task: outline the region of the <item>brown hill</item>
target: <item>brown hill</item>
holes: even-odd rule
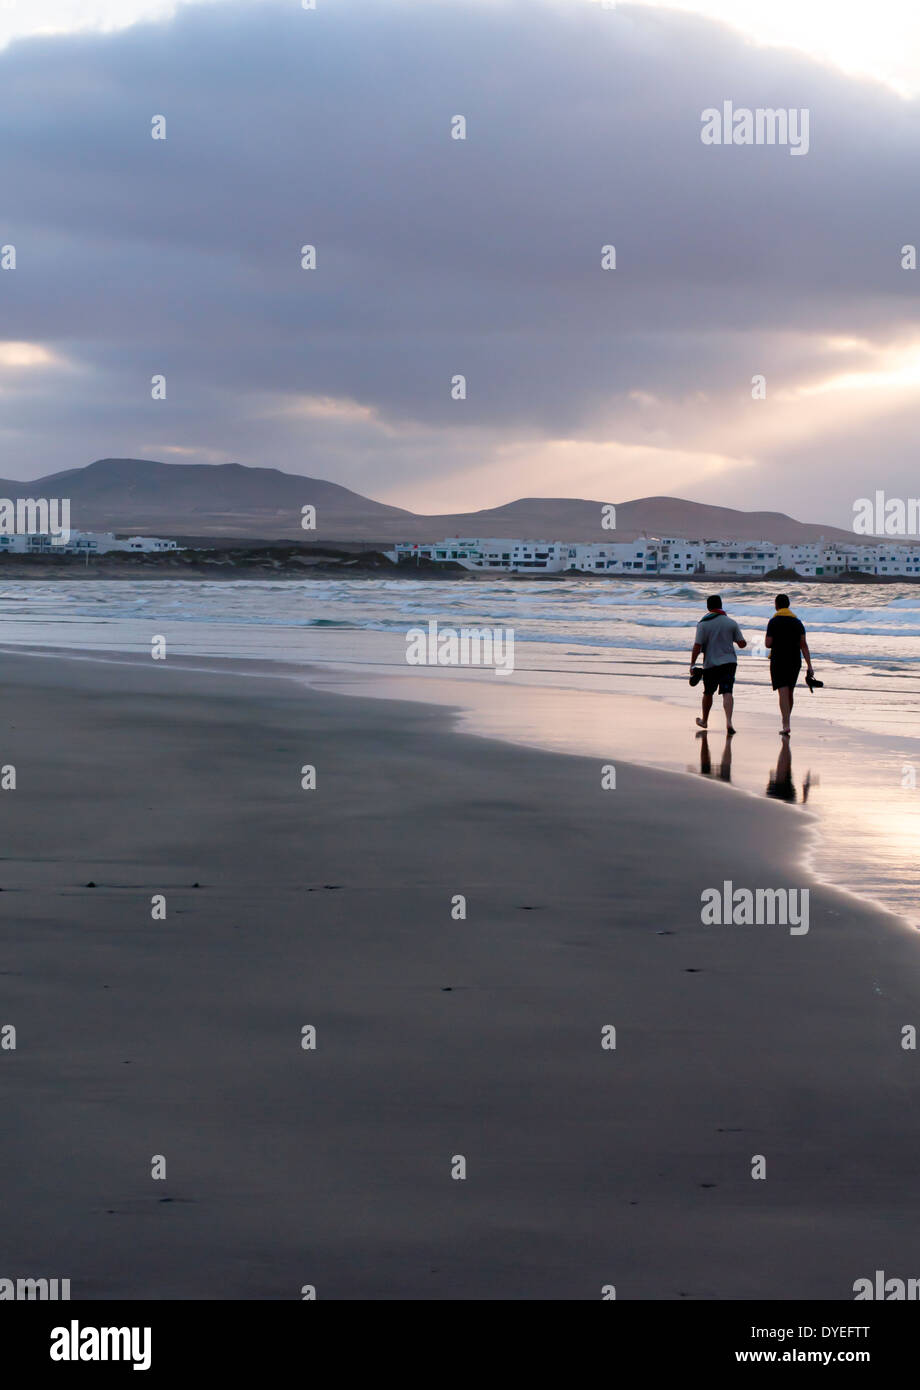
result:
[[[242,465],[185,465],[133,459],[102,459],[82,468],[66,470],[27,482],[0,479],[0,496],[70,497],[72,529],[226,538],[298,539],[302,541],[391,543],[398,540],[431,541],[454,535],[583,541],[611,540],[611,532],[602,526],[602,501],[565,498],[524,498],[477,512],[426,516],[371,500],[338,484],[315,478]],[[852,533],[832,526],[800,522],[781,512],[746,512],[669,497],[648,497],[616,504],[617,537],[626,540],[641,532],[697,538],[762,539],[787,542],[824,538],[852,540]],[[302,507],[316,507],[316,530],[302,529]]]

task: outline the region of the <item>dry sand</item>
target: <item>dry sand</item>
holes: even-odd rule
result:
[[[456,735],[442,709],[313,693],[290,681],[20,655],[4,658],[2,764],[16,764],[17,790],[0,792],[0,1025],[16,1025],[18,1048],[1,1052],[3,1201],[0,1277],[70,1277],[73,1298],[297,1298],[306,1283],[322,1298],[599,1298],[606,1283],[623,1299],[849,1298],[859,1276],[919,1276],[920,1056],[901,1047],[901,1027],[920,1023],[920,938],[846,896],[811,883],[810,932],[797,938],[781,927],[702,927],[699,893],[727,878],[744,887],[809,886],[793,842],[805,819],[724,788],[622,764],[616,791],[602,791],[600,763]],[[301,790],[301,765],[317,766],[317,790]],[[452,895],[467,895],[467,920],[451,919]],[[166,921],[151,920],[151,897],[166,895]],[[601,1049],[603,1025],[616,1025],[617,1050]],[[166,1156],[166,1181],[150,1178],[153,1155]],[[316,1051],[301,1049],[302,1026],[316,1026]],[[451,1179],[452,1156],[466,1156],[467,1179]],[[755,1154],[766,1156],[766,1181],[750,1177]]]

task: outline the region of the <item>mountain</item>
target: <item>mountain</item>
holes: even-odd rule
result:
[[[717,538],[748,540],[771,540],[778,543],[824,539],[853,541],[853,532],[820,524],[802,523],[781,512],[746,512],[669,497],[649,497],[616,504],[616,538],[628,540],[641,533],[678,536],[694,539]],[[596,541],[613,538],[611,532],[602,528],[602,503],[598,501],[558,498],[525,498],[496,508],[468,514],[414,519],[427,529],[425,537],[406,536],[401,539],[439,539],[446,535],[499,536],[553,540]]]
[[[269,468],[247,467],[239,464],[211,465],[174,464],[138,459],[102,459],[82,468],[66,470],[31,480],[0,480],[0,497],[70,498],[72,529],[180,536],[382,542],[439,540],[449,535],[583,541],[611,540],[612,532],[602,527],[602,501],[565,498],[524,498],[479,512],[426,516],[371,500],[335,483]],[[781,512],[745,512],[668,497],[648,497],[616,504],[616,538],[629,539],[643,531],[659,535],[785,542],[825,539],[853,540],[852,532],[820,524],[802,523]],[[316,530],[301,528],[302,507],[316,507]]]
[[[22,496],[71,499],[71,529],[234,537],[252,536],[310,539],[353,536],[357,539],[372,538],[381,527],[393,526],[386,536],[401,534],[401,519],[413,520],[413,513],[369,500],[337,484],[267,468],[250,468],[236,463],[221,465],[185,465],[135,459],[101,459],[83,468],[67,470],[31,480],[0,480],[0,496],[11,498]],[[303,531],[300,523],[304,505],[316,507],[318,524],[316,532]]]

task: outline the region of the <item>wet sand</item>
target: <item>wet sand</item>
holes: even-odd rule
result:
[[[543,674],[538,684],[528,670],[516,671],[512,680],[496,678],[491,671],[421,668],[415,676],[364,667],[314,669],[309,680],[320,689],[421,701],[460,709],[460,730],[551,751],[627,761],[715,781],[758,797],[784,802],[799,823],[802,807],[817,818],[808,853],[809,865],[818,876],[920,926],[920,869],[915,848],[920,841],[920,742],[910,734],[876,733],[851,727],[841,715],[842,692],[834,685],[813,696],[802,685],[796,693],[792,739],[781,740],[776,698],[762,668],[744,670],[735,689],[735,738],[727,741],[721,700],[716,697],[705,741],[694,721],[700,710],[700,692],[689,689],[685,669],[664,679],[631,679],[619,673],[576,688],[564,676]],[[866,708],[873,708],[873,691],[863,692]]]
[[[850,1298],[860,1276],[916,1276],[920,1210],[914,1179],[920,1157],[917,1053],[901,1049],[901,1028],[919,1023],[920,940],[896,921],[809,879],[799,854],[806,817],[705,781],[617,762],[616,790],[601,790],[601,759],[549,753],[456,733],[444,709],[316,692],[289,680],[184,670],[174,663],[95,663],[24,655],[4,658],[2,763],[16,765],[16,790],[2,791],[0,1025],[16,1025],[17,1050],[2,1050],[3,1277],[70,1277],[73,1298],[298,1298],[309,1283],[321,1298],[596,1298],[612,1283],[620,1299]],[[702,926],[699,894],[728,878],[737,886],[810,888],[810,932],[796,937],[780,926]],[[317,790],[301,790],[302,765],[316,765]],[[155,894],[166,895],[166,920],[150,917]],[[455,894],[467,897],[466,921],[450,915]],[[317,1028],[315,1051],[300,1047],[303,1026]],[[753,1156],[765,1156],[766,1181],[751,1179]],[[166,1180],[150,1177],[154,1155],[166,1158]],[[606,1024],[616,1026],[616,1050],[600,1046]],[[467,1178],[453,1180],[456,1155],[466,1158]]]

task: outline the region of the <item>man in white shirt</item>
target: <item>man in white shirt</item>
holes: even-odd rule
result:
[[[696,661],[701,652],[704,656],[702,677],[704,686],[702,701],[702,717],[695,720],[701,730],[708,729],[708,719],[716,689],[722,695],[727,733],[733,736],[733,688],[737,665],[737,656],[733,647],[746,647],[746,641],[737,623],[727,615],[722,607],[721,595],[712,595],[707,598],[707,613],[697,626],[695,640],[691,655],[691,675],[693,675]]]

